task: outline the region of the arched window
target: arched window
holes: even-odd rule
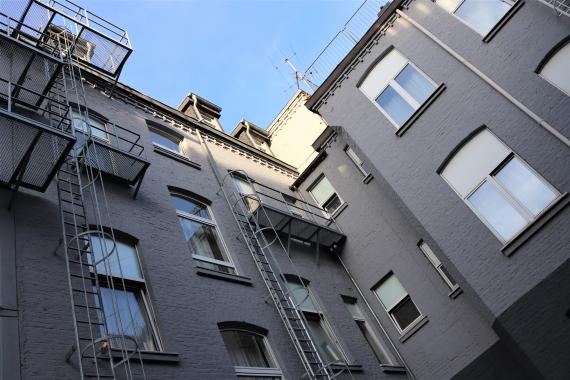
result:
[[[558,198],[559,192],[537,173],[492,133],[487,128],[482,128],[458,148],[444,163],[443,167],[438,170],[441,175],[456,192],[501,241],[507,242],[533,221],[550,205]]]
[[[282,379],[282,373],[273,354],[270,346],[266,337],[267,331],[262,328],[242,322],[223,322],[218,324],[226,348],[239,379],[252,378],[269,379],[273,380]]]
[[[235,267],[226,251],[225,246],[218,231],[217,224],[208,205],[197,199],[175,192],[171,192],[171,201],[176,210],[188,247],[193,258],[199,266],[232,274],[236,273]]]
[[[570,96],[570,35],[562,41],[548,54],[540,65],[537,71],[543,78]]]

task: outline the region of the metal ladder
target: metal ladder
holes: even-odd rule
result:
[[[110,343],[107,332],[105,317],[97,272],[97,265],[89,235],[94,232],[89,229],[83,198],[83,190],[80,177],[78,159],[70,155],[57,174],[57,187],[63,234],[63,245],[65,256],[75,335],[75,343],[66,358],[68,362],[75,351],[78,355],[78,366],[82,379],[115,379],[113,359],[110,353]]]
[[[238,172],[246,178],[249,183],[253,186],[244,171],[230,171],[222,180],[220,189],[230,205],[234,217],[239,227],[240,232],[250,252],[274,303],[306,371],[306,375],[312,380],[333,380],[336,376],[330,366],[324,363],[317,350],[308,331],[303,315],[289,297],[289,292],[283,290],[281,275],[278,270],[274,270],[270,258],[274,261],[278,269],[278,265],[273,256],[269,247],[279,239],[277,232],[273,227],[261,227],[254,215],[246,205],[252,201],[257,203],[259,208],[263,207],[257,194],[242,194],[236,186],[232,185],[233,191],[229,197],[224,189],[224,182],[228,177],[233,180],[232,174]],[[267,232],[275,237],[272,241],[268,241],[266,237]]]

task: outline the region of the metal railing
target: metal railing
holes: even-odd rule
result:
[[[320,226],[328,227],[336,231],[341,231],[336,222],[322,207],[284,193],[278,190],[257,182],[250,178],[250,180],[257,194],[257,198],[251,200],[250,204],[253,204],[259,200],[263,206],[270,206],[284,214],[288,214],[294,217],[308,221]]]
[[[45,6],[47,10],[52,9],[63,15],[64,15],[84,25],[90,29],[111,39],[115,42],[131,48],[131,44],[126,30],[98,16],[79,5],[69,0],[32,0]]]
[[[75,131],[89,136],[99,143],[111,146],[123,152],[128,153],[141,158],[146,159],[146,153],[144,147],[140,142],[141,137],[140,135],[114,123],[105,123],[103,128],[88,122],[89,130],[85,130],[86,128],[75,126]]]
[[[59,47],[60,45],[55,37],[51,33],[47,33],[43,31],[38,31],[37,29],[11,17],[4,13],[0,12],[0,33],[7,35],[9,37],[27,44],[41,50],[49,55],[61,60],[62,53]]]
[[[564,15],[568,17],[570,17],[570,0],[538,0],[542,3],[554,9],[557,15],[557,16]]]
[[[66,103],[50,98],[47,96],[20,86],[4,79],[0,78],[0,108],[31,120],[36,123],[40,123],[51,128],[70,134],[72,133],[72,123],[69,117],[69,107]]]
[[[358,42],[378,17],[378,14],[382,8],[388,1],[384,0],[365,0],[319,54],[315,60],[309,66],[304,73],[304,77],[312,86],[320,86],[324,81],[341,61]]]

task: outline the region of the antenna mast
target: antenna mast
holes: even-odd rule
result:
[[[318,86],[317,86],[306,77],[305,73],[302,72],[296,69],[296,67],[294,66],[289,58],[285,58],[284,61],[292,70],[295,76],[296,84],[297,84],[297,88],[300,89],[300,82],[303,82],[311,91],[315,91]]]

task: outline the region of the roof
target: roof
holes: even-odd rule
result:
[[[250,125],[250,130],[255,132],[260,135],[264,138],[268,138],[269,136],[268,132],[264,129],[258,126],[251,122],[244,119],[242,119],[236,126],[230,134],[233,137],[238,137],[242,131],[246,129],[246,122]]]
[[[359,54],[375,36],[377,33],[390,18],[402,5],[406,0],[393,0],[392,2],[384,6],[378,16],[378,18],[358,42],[335,68],[325,80],[310,97],[306,104],[307,108],[314,112],[317,112],[319,102],[328,92],[337,80],[345,71]]]

